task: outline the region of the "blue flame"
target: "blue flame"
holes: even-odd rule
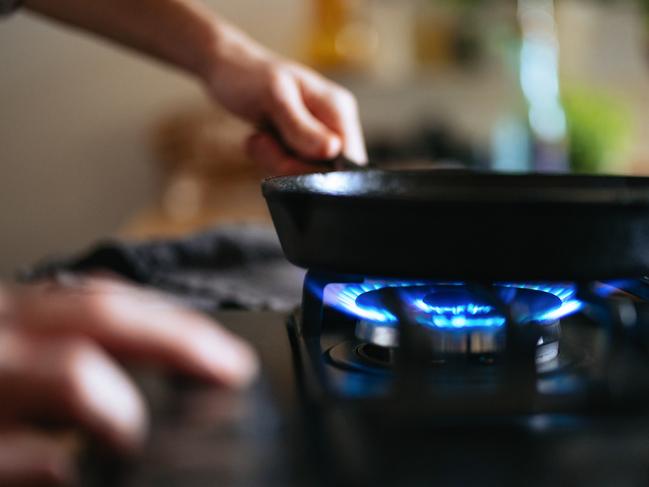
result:
[[[417,317],[419,323],[425,325],[433,325],[438,328],[455,328],[478,327],[498,327],[505,324],[505,319],[501,316],[494,316],[495,309],[490,305],[472,303],[437,306],[428,304],[423,299],[419,298],[413,301],[414,306],[427,315]]]
[[[444,306],[435,306],[425,303],[423,299],[419,298],[414,300],[413,304],[419,309],[424,312],[430,313],[441,314],[462,315],[460,316],[485,314],[494,311],[494,307],[487,305],[470,303],[464,304]]]
[[[559,308],[548,311],[538,317],[539,321],[555,321],[568,316],[577,312],[583,308],[583,304],[580,300],[576,299],[577,289],[576,285],[568,283],[551,284],[545,283],[507,283],[502,285],[508,287],[514,287],[526,289],[530,289],[547,292],[556,296],[561,300],[562,304]]]
[[[449,303],[431,305],[423,300],[427,289],[435,285],[462,287],[464,283],[434,283],[423,281],[368,280],[362,283],[337,283],[328,285],[325,289],[324,304],[359,319],[379,323],[394,324],[399,320],[393,313],[381,306],[362,305],[357,302],[359,297],[366,293],[389,287],[402,288],[401,297],[408,308],[419,323],[439,328],[500,327],[506,323],[505,318],[490,305],[483,303]],[[500,283],[500,287],[527,289],[547,292],[559,298],[562,305],[545,310],[540,314],[526,317],[523,321],[552,322],[579,311],[583,305],[576,297],[576,285],[568,283]]]
[[[417,320],[420,324],[428,326],[432,325],[437,328],[444,329],[483,328],[498,328],[503,326],[506,322],[505,318],[500,316],[482,317],[470,316],[472,317],[464,316],[431,315],[428,319],[419,319]]]
[[[397,323],[397,318],[392,313],[385,309],[359,306],[356,302],[357,298],[367,292],[382,289],[388,287],[408,287],[425,285],[425,282],[402,281],[374,281],[368,280],[363,283],[357,284],[336,283],[328,285],[325,290],[324,303],[341,311],[363,320],[381,323]]]

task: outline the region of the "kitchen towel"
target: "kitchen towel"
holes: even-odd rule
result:
[[[297,305],[301,299],[301,289],[304,271],[290,264],[285,258],[274,230],[270,227],[247,225],[233,225],[220,227],[183,238],[133,242],[111,240],[100,243],[86,253],[76,256],[47,260],[22,274],[22,279],[31,280],[56,276],[62,273],[87,273],[101,271],[109,271],[139,284],[154,287],[175,297],[185,304],[208,312],[224,309],[267,310],[286,311]]]

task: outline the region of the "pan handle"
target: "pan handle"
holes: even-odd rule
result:
[[[336,157],[332,159],[322,160],[318,160],[299,158],[301,160],[314,166],[314,169],[318,168],[324,171],[349,171],[366,170],[372,168],[371,161],[364,165],[359,165],[341,153]],[[297,158],[296,152],[287,145],[278,129],[270,121],[265,121],[257,124],[257,130],[268,134],[281,144],[286,153]]]

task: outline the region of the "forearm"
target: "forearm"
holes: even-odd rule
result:
[[[273,53],[218,17],[198,0],[24,0],[27,8],[37,13],[108,38],[169,63],[194,75],[204,86],[209,94],[233,114],[251,122],[269,126],[277,130],[281,140],[274,133],[252,139],[248,150],[254,158],[268,166],[270,172],[276,174],[306,172],[312,169],[304,160],[332,159],[342,152],[350,159],[363,165],[367,160],[356,102],[350,93],[314,72]]]
[[[171,64],[203,79],[215,68],[211,65],[216,61],[220,43],[225,31],[232,29],[225,22],[219,19],[205,5],[193,0],[25,0],[26,7],[37,13],[76,27],[92,32]]]

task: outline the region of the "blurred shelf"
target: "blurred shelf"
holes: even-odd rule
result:
[[[221,185],[218,189],[208,194],[205,203],[188,217],[173,216],[162,204],[154,204],[149,208],[141,209],[125,222],[119,233],[124,237],[138,239],[181,236],[207,228],[226,224],[241,223],[272,225],[266,205],[261,194],[259,181],[250,180]]]

